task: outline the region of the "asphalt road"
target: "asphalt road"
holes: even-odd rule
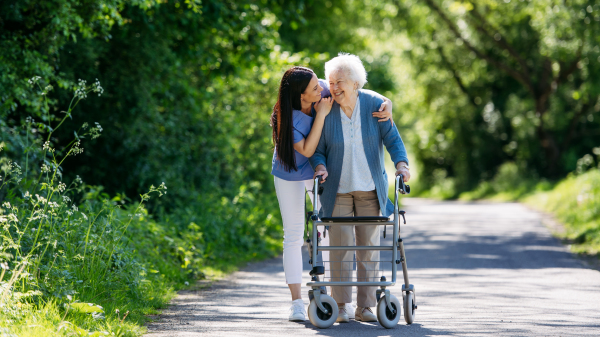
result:
[[[435,202],[426,200],[409,198],[403,200],[408,224],[402,226],[410,280],[416,287],[418,309],[413,325],[406,325],[402,317],[399,324],[393,329],[385,329],[377,323],[363,323],[352,320],[348,323],[334,325],[327,329],[317,329],[308,322],[287,322],[290,295],[285,282],[281,258],[253,264],[204,290],[182,292],[156,321],[148,325],[149,336],[337,336],[426,336],[441,335],[464,336],[600,336],[600,272],[589,268],[576,258],[544,227],[538,214],[517,203],[488,204],[484,203]],[[400,284],[390,289],[397,297],[401,297]],[[305,281],[310,280],[306,271]],[[303,295],[309,290],[304,286]],[[401,269],[397,276],[401,280]]]

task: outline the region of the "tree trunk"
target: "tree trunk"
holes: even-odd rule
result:
[[[536,110],[536,114],[539,118],[539,124],[537,127],[537,137],[544,151],[546,162],[545,168],[549,177],[555,177],[558,175],[559,163],[561,152],[552,134],[544,128],[543,118],[549,107],[548,104],[548,95],[543,95],[535,98]]]

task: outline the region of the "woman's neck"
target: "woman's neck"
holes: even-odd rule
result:
[[[309,116],[311,116],[312,103],[303,101],[301,101],[301,111],[305,114]]]
[[[351,96],[348,101],[341,105],[341,108],[348,118],[351,118],[358,99],[358,94]]]

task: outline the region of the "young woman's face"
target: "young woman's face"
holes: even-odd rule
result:
[[[338,104],[343,105],[350,102],[351,97],[356,97],[356,91],[358,84],[350,79],[344,71],[339,70],[334,72],[329,75],[329,88],[334,99]]]
[[[321,93],[323,89],[319,84],[317,76],[314,73],[313,76],[303,94],[301,94],[301,99],[306,102],[312,103],[317,102],[321,99]]]

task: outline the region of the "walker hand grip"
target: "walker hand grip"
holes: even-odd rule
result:
[[[318,175],[314,177],[315,183],[316,184],[320,184],[318,185],[318,189],[317,191],[318,195],[322,195],[324,188],[324,187],[320,185],[323,179],[322,175]]]
[[[402,195],[403,194],[410,194],[410,187],[409,185],[404,183],[403,176],[404,175],[400,174],[396,176],[396,189],[400,191]]]

